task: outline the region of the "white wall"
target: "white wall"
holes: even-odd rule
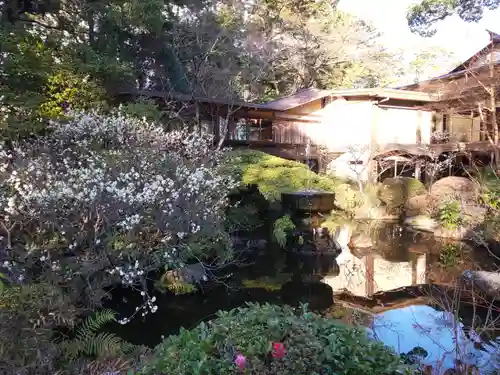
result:
[[[421,134],[421,140],[422,144],[430,144],[432,121],[432,112],[408,109],[388,108],[377,108],[377,125],[376,140],[378,144],[388,144],[392,143],[405,144],[416,144],[417,140],[416,133],[420,122]]]
[[[369,101],[347,101],[344,99],[337,99],[326,106],[320,113],[323,117],[322,128],[325,129],[321,143],[326,146],[332,152],[345,152],[327,166],[327,171],[339,177],[365,181],[369,176],[368,163],[371,153],[370,148],[374,109],[373,103]]]
[[[369,101],[347,101],[342,98],[333,101],[320,111],[322,118],[321,135],[316,137],[319,142],[327,147],[331,151],[349,151],[353,146],[357,148],[370,144],[374,105]]]

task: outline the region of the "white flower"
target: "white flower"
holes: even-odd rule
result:
[[[52,134],[29,142],[15,144],[12,151],[0,148],[0,171],[8,171],[0,181],[0,203],[2,220],[35,226],[34,249],[49,249],[45,239],[49,239],[51,252],[29,250],[22,238],[16,238],[14,251],[20,260],[30,257],[41,262],[50,261],[45,270],[54,278],[66,282],[83,278],[87,280],[101,280],[93,274],[105,268],[109,282],[120,282],[126,287],[139,288],[150,271],[184,258],[185,246],[190,237],[202,231],[213,232],[222,228],[222,213],[227,204],[227,195],[237,185],[233,179],[221,175],[219,166],[224,156],[224,151],[214,149],[212,136],[183,131],[165,132],[162,126],[128,118],[119,114],[82,113],[70,113],[71,120],[62,122],[51,122]],[[144,291],[145,303],[138,311],[156,311],[155,297],[149,298]],[[61,267],[58,257],[69,249],[74,267]],[[102,248],[113,249],[105,256],[101,253]],[[95,146],[104,143],[112,146],[100,148]],[[13,267],[11,262],[4,263],[5,267]],[[123,325],[130,320],[122,319]]]

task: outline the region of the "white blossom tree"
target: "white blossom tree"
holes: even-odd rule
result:
[[[228,258],[230,243],[223,227],[223,211],[228,193],[236,184],[231,178],[218,172],[223,151],[214,149],[211,136],[179,131],[167,133],[159,126],[118,114],[74,113],[68,121],[52,123],[52,135],[0,149],[0,249],[3,265],[12,281],[22,283],[46,282],[68,291],[73,301],[84,301],[88,304],[99,303],[104,295],[104,287],[118,283],[139,290],[144,297],[144,305],[135,309],[143,314],[156,311],[155,298],[149,293],[146,283],[150,271],[176,269],[191,261],[225,262]]]

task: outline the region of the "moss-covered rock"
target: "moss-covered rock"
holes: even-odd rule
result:
[[[405,177],[399,177],[395,178],[389,178],[384,180],[378,194],[379,198],[383,202],[393,211],[400,211],[408,200],[414,197],[425,193],[426,191],[424,184],[417,179]]]
[[[234,150],[227,154],[225,169],[241,182],[242,185],[257,185],[260,191],[269,202],[280,201],[282,192],[294,192],[307,189],[325,191],[334,191],[337,184],[335,180],[329,177],[319,175],[311,171],[306,165],[299,162],[288,160],[258,151],[248,150]]]

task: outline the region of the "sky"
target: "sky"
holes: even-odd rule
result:
[[[438,31],[436,35],[430,38],[423,38],[411,33],[408,27],[406,19],[406,10],[416,0],[340,0],[339,6],[340,10],[353,14],[367,21],[371,21],[378,30],[383,33],[383,43],[389,48],[402,48],[423,49],[427,46],[437,46],[453,53],[455,58],[460,61],[466,60],[487,44],[489,40],[489,36],[485,29],[500,33],[500,9],[493,11],[486,11],[482,20],[477,23],[466,23],[457,16],[451,17],[435,25]],[[442,73],[446,72],[449,67],[444,65]]]

